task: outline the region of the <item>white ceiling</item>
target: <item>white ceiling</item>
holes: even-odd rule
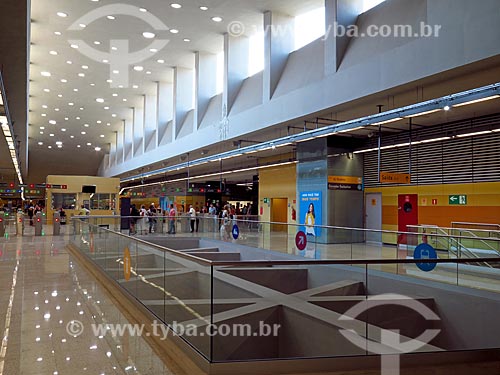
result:
[[[29,116],[29,138],[30,162],[37,170],[37,175],[66,172],[64,163],[56,172],[58,163],[71,160],[71,173],[89,173],[89,162],[94,163],[93,168],[97,172],[99,160],[107,152],[116,132],[122,125],[122,119],[132,119],[132,107],[141,107],[144,94],[154,94],[155,81],[171,81],[173,66],[194,67],[194,51],[217,53],[223,50],[223,35],[231,21],[241,21],[247,25],[259,25],[262,21],[262,12],[269,10],[296,15],[322,5],[322,0],[174,0],[121,1],[117,3],[107,0],[37,0],[32,2],[31,50]],[[130,78],[129,87],[113,88],[109,80],[119,76],[110,72],[110,65],[82,55],[81,41],[78,50],[70,46],[72,40],[80,40],[105,54],[110,52],[110,40],[129,40],[129,50],[135,52],[146,48],[147,54],[146,60],[136,64],[145,68],[142,72],[135,71],[131,65],[128,72]],[[115,3],[114,10],[124,5],[146,8],[147,12],[137,12],[138,16],[154,15],[168,27],[179,31],[176,35],[168,31],[156,31],[146,22],[134,16],[117,15],[113,21],[105,17],[113,12],[108,10],[81,30],[68,30],[73,23],[79,24],[82,16]],[[156,39],[169,40],[168,45],[157,53],[150,52],[148,47],[154,40],[143,38],[143,32],[155,32]],[[44,168],[37,155],[52,159],[50,165],[52,170],[39,170]],[[223,17],[223,21],[219,23],[212,21],[213,16]],[[174,2],[181,4],[183,8],[175,9],[170,6]],[[200,10],[200,6],[208,6],[208,11]],[[95,146],[103,148],[96,155]],[[67,17],[58,16],[58,12],[66,13]],[[50,72],[50,77],[43,76],[42,72]],[[86,166],[80,169],[77,160]],[[97,102],[96,98],[103,98],[104,102]],[[62,142],[62,148],[58,148],[57,142]]]

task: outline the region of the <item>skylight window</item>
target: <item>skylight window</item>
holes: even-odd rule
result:
[[[295,51],[303,47],[317,39],[325,35],[325,8],[321,7],[298,16],[295,19]]]

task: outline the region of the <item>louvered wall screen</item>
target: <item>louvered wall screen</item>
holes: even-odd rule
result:
[[[447,184],[500,181],[500,133],[492,133],[466,138],[455,138],[448,140],[412,146],[412,165],[411,169],[412,181],[413,185]],[[409,146],[405,147],[382,150],[381,157],[381,172],[410,173],[409,161],[410,157]],[[372,151],[364,154],[364,174],[366,187],[374,187],[379,185],[377,173],[378,157],[377,151]]]

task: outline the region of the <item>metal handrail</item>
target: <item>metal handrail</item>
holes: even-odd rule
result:
[[[83,223],[102,231],[111,233],[162,251],[167,251],[172,254],[187,259],[212,266],[261,266],[284,265],[348,265],[393,264],[437,263],[450,264],[464,264],[471,263],[471,259],[380,259],[362,259],[340,260],[293,260],[280,260],[232,261],[214,261],[198,257],[194,255],[182,252],[151,243],[125,234],[113,231],[109,229],[99,227],[95,225],[84,222]],[[479,262],[496,262],[500,264],[500,258],[480,258],[474,259],[474,263]]]
[[[362,232],[401,235],[410,235],[417,236],[419,233],[385,230],[359,228],[343,227],[320,225],[314,225],[314,228],[336,230],[348,230]],[[132,219],[149,218],[149,216],[95,216],[89,215],[91,216],[74,216],[70,219],[114,219],[118,220],[123,219]],[[260,224],[281,225],[297,227],[301,227],[305,224],[295,224],[279,222],[263,221],[257,221],[241,219],[230,219],[231,221]],[[477,238],[465,236],[454,236],[446,234],[441,235],[437,234],[432,236],[447,238],[456,238],[476,240]],[[196,216],[201,219],[219,219],[219,216],[210,215],[206,214],[206,216]],[[191,217],[186,215],[176,215],[175,219],[185,219]],[[154,216],[154,218],[161,219],[172,219],[168,216]],[[492,237],[491,238],[485,237],[484,240],[500,241],[500,239]]]

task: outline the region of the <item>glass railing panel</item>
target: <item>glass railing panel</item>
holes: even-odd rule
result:
[[[354,346],[343,335],[348,328],[366,337],[366,324],[350,324],[340,319],[349,307],[356,301],[365,299],[366,269],[340,265],[298,265],[254,266],[214,267],[214,297],[213,316],[214,330],[217,334],[213,335],[213,358],[215,362],[249,360],[268,360],[365,355],[366,349]]]
[[[482,261],[472,261],[459,264],[457,268],[457,285],[469,288],[478,289],[491,292],[500,293],[500,260],[497,261],[493,259],[494,260]]]

